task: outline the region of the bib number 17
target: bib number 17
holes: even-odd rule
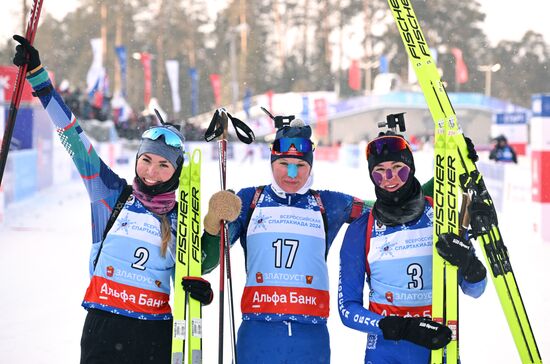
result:
[[[282,268],[283,254],[283,250],[289,250],[286,256],[286,261],[284,267],[288,269],[292,268],[296,255],[299,245],[299,241],[292,239],[277,239],[272,245],[275,251],[275,268]],[[289,247],[289,249],[284,249],[284,247]]]

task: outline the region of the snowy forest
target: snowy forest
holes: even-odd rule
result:
[[[67,79],[73,87],[85,89],[85,77],[93,57],[89,39],[101,37],[106,40],[104,61],[112,90],[117,88],[115,47],[123,44],[127,49],[127,99],[134,109],[143,109],[143,73],[141,64],[131,56],[145,51],[152,55],[152,94],[159,99],[162,107],[171,109],[170,88],[163,64],[166,59],[177,59],[180,63],[180,91],[183,102],[180,117],[184,118],[210,110],[216,106],[209,75],[220,74],[222,105],[243,98],[246,91],[255,95],[271,91],[275,92],[336,91],[341,98],[369,92],[383,56],[388,70],[406,79],[408,70],[407,57],[385,0],[254,0],[233,0],[214,17],[208,14],[208,0],[123,0],[117,1],[95,0],[79,0],[80,6],[60,21],[45,13],[35,41],[44,64],[56,73],[58,80]],[[531,94],[547,91],[550,80],[550,42],[540,34],[528,30],[520,41],[503,41],[492,47],[482,29],[485,16],[476,0],[467,0],[451,3],[441,0],[415,1],[415,9],[430,46],[437,51],[439,68],[450,92],[484,92],[487,67],[499,63],[501,69],[492,75],[492,96],[529,108]],[[198,110],[192,111],[189,101],[190,87],[188,68],[197,69],[199,84]],[[455,75],[455,58],[451,49],[460,49],[469,73],[468,81],[458,84]],[[360,89],[349,88],[348,71],[353,58],[358,61],[361,69]],[[10,64],[13,53],[12,40],[0,41],[0,64]]]

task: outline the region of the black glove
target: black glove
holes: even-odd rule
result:
[[[475,147],[471,139],[465,136],[464,137],[467,146],[468,152],[468,157],[471,161],[475,163],[476,162],[479,160],[479,157],[475,149]]]
[[[474,256],[470,263],[468,267],[464,268],[462,271],[463,276],[466,281],[472,283],[476,283],[482,281],[486,276],[486,272],[487,272],[485,267],[478,258]]]
[[[473,247],[470,241],[465,240],[453,233],[444,233],[439,236],[436,244],[436,248],[440,256],[453,265],[458,267],[461,271],[465,280],[471,283],[477,283],[486,278],[486,269],[478,258],[471,251]]]
[[[384,339],[389,340],[406,340],[416,344],[427,348],[431,350],[439,349],[445,346],[451,341],[452,335],[452,331],[448,327],[433,321],[427,318],[416,317],[406,318],[395,316],[390,316],[380,319],[379,326],[383,333]]]
[[[13,59],[13,63],[17,66],[21,66],[28,63],[27,71],[33,70],[41,65],[41,62],[39,56],[39,52],[29,43],[27,39],[19,35],[14,35],[13,39],[20,43],[20,44],[16,46],[16,53]]]
[[[182,278],[182,285],[184,290],[189,293],[191,297],[197,300],[203,304],[203,305],[207,305],[211,303],[213,299],[213,292],[210,283],[202,278],[198,277],[187,276]]]
[[[453,265],[463,269],[468,267],[474,257],[471,251],[472,247],[472,244],[453,233],[445,233],[438,236],[438,240],[436,244],[436,248],[440,256]]]
[[[472,229],[474,236],[476,237],[481,234],[490,230],[492,225],[498,226],[498,221],[496,212],[493,205],[489,205],[484,201],[479,198],[474,197],[471,202],[468,208],[470,217],[470,225]]]

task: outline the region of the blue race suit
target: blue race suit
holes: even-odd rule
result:
[[[385,340],[379,327],[379,322],[384,316],[393,315],[404,317],[418,316],[431,317],[432,260],[433,209],[428,198],[425,203],[424,213],[417,219],[405,224],[394,226],[386,226],[376,221],[370,212],[365,214],[350,224],[346,232],[340,254],[340,267],[338,308],[342,322],[348,327],[368,333],[368,337],[365,356],[365,363],[428,363],[431,350],[404,340],[397,341]],[[479,297],[485,289],[486,279],[476,283],[471,283],[464,280],[459,269],[459,283],[463,292],[471,297]],[[363,294],[365,281],[369,286],[369,308],[364,307]]]
[[[310,190],[302,194],[277,195],[271,186],[266,186],[260,195],[249,220],[250,206],[257,189],[252,187],[243,189],[237,193],[244,203],[239,218],[229,225],[231,243],[239,239],[245,252],[247,280],[241,303],[243,321],[239,329],[237,344],[238,363],[282,363],[287,362],[326,363],[330,361],[329,337],[326,323],[329,311],[329,293],[326,255],[341,226],[359,216],[365,207],[351,196],[331,191],[318,191],[322,207]],[[326,208],[326,222],[323,222],[322,205]]]
[[[174,264],[175,231],[177,215],[174,208],[168,215],[172,226],[172,238],[168,246],[166,257],[162,256],[160,251],[161,239],[160,218],[149,211],[132,195],[126,202],[115,223],[102,243],[104,231],[113,208],[126,184],[125,180],[113,172],[99,157],[75,117],[67,107],[58,93],[53,89],[48,93],[39,93],[41,102],[55,126],[62,143],[71,157],[86,187],[91,202],[92,234],[92,242],[89,266],[91,280],[82,305],[87,309],[103,310],[115,314],[145,320],[170,320],[172,316],[169,304],[170,280],[174,273]],[[45,69],[41,69],[27,78],[36,91],[51,87],[51,82]]]

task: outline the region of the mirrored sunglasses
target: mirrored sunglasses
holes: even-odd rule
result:
[[[366,148],[366,158],[368,159],[371,154],[380,155],[385,148],[388,153],[400,152],[408,148],[412,153],[412,151],[408,143],[404,138],[397,136],[392,135],[390,136],[385,136],[379,137],[369,142]]]
[[[291,152],[306,153],[311,152],[315,150],[315,146],[313,142],[306,138],[281,138],[274,141],[271,148],[273,153],[286,153]]]
[[[152,140],[156,140],[163,135],[165,144],[177,148],[184,149],[184,139],[174,132],[167,128],[159,126],[160,127],[154,127],[147,130],[142,134],[142,138],[146,138]]]

